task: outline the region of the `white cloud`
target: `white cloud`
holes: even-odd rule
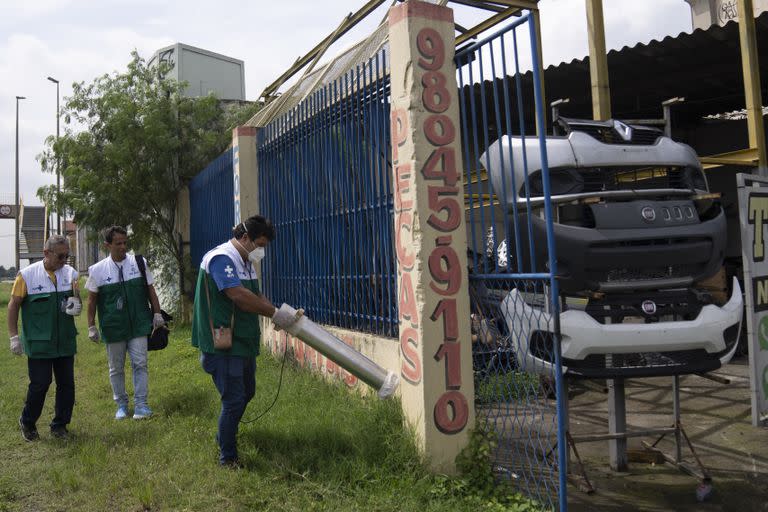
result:
[[[246,88],[249,99],[253,99],[294,61],[330,34],[347,14],[361,8],[364,0],[336,0],[322,3],[315,0],[297,0],[279,3],[260,1],[242,3],[235,8],[206,0],[171,0],[161,3],[151,0],[37,0],[33,2],[0,0],[0,196],[13,191],[15,116],[15,95],[27,95],[20,108],[20,156],[21,188],[28,204],[33,202],[37,186],[55,181],[51,175],[42,175],[34,157],[42,151],[45,137],[55,132],[56,87],[45,79],[50,75],[60,80],[62,98],[70,93],[71,82],[90,81],[98,75],[124,69],[134,48],[147,58],[157,49],[178,41],[245,60]],[[690,13],[684,0],[605,0],[604,4],[608,47],[617,48],[690,29]],[[545,62],[554,64],[587,55],[586,22],[584,0],[541,0]],[[329,51],[329,56],[370,31],[380,22],[387,9],[383,7]],[[5,242],[12,223],[0,221],[0,264],[8,265],[13,259],[13,246]],[[456,5],[457,17],[477,19],[478,12]]]

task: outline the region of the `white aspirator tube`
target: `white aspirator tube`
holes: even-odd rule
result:
[[[394,372],[386,370],[305,316],[303,316],[286,330],[291,334],[297,337],[332,361],[375,389],[379,398],[386,399],[393,395],[399,383],[399,378]],[[284,303],[279,309],[295,315],[297,310]]]

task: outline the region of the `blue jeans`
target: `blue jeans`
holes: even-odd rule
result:
[[[134,407],[147,406],[148,386],[147,351],[147,336],[141,336],[122,342],[106,343],[106,349],[108,358],[110,382],[113,392],[113,397],[118,406],[128,407],[128,397],[125,386],[125,378],[124,374],[126,351],[130,357],[132,367],[134,394]]]
[[[255,384],[256,362],[254,357],[246,357],[206,353],[201,353],[201,364],[204,370],[210,375],[221,397],[221,411],[218,423],[218,433],[217,438],[220,450],[220,462],[232,461],[238,459],[237,446],[237,434],[240,421],[248,404],[255,394]]]

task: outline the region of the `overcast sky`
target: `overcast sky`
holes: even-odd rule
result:
[[[240,2],[238,8],[229,8],[233,4],[195,0],[37,0],[31,2],[0,0],[0,204],[13,202],[15,165],[15,96],[27,96],[20,104],[20,191],[26,205],[40,204],[35,195],[38,186],[56,181],[51,175],[43,175],[35,157],[42,151],[45,138],[56,131],[56,87],[45,79],[49,75],[60,81],[62,99],[71,93],[71,83],[81,81],[89,82],[98,75],[124,70],[133,48],[148,59],[160,47],[180,42],[243,60],[245,64],[246,98],[252,101],[299,56],[305,53],[336,28],[344,16],[363,5],[365,0],[305,0]],[[617,48],[691,31],[690,9],[684,0],[604,0],[607,46]],[[584,0],[541,0],[544,60],[547,65],[584,57],[587,53],[586,19]],[[13,220],[0,220],[0,265],[12,266],[14,261]],[[333,54],[366,35],[385,15],[386,7],[382,7],[329,51]],[[466,27],[476,16],[475,11],[458,6],[456,20]]]

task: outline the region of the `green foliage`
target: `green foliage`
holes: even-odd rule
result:
[[[544,392],[541,388],[540,379],[539,375],[524,372],[514,371],[494,372],[477,377],[475,385],[476,391],[476,400],[481,403],[508,402],[538,395]]]
[[[515,491],[507,482],[498,480],[493,472],[492,465],[493,455],[497,447],[496,431],[486,421],[478,420],[476,427],[471,432],[469,442],[456,459],[457,468],[460,472],[461,478],[442,481],[432,492],[436,497],[447,495],[456,495],[464,497],[468,501],[476,503],[476,510],[493,511],[534,512],[542,510],[536,503]]]
[[[38,157],[44,171],[54,173],[60,163],[63,185],[61,195],[57,196],[55,186],[43,187],[37,192],[41,199],[58,211],[71,211],[79,224],[98,230],[113,224],[131,227],[133,233],[132,246],[153,254],[156,269],[170,267],[176,276],[184,268],[175,221],[178,194],[180,189],[231,143],[231,128],[252,116],[258,105],[226,107],[212,95],[198,98],[183,97],[186,84],[166,77],[167,65],[150,66],[134,51],[125,72],[101,75],[88,84],[84,82],[74,83],[72,96],[65,98],[61,114],[64,122],[64,132],[58,140],[53,136],[48,137],[46,150]]]
[[[186,510],[372,511],[393,512],[417,510],[429,512],[532,511],[520,497],[491,494],[472,487],[469,479],[430,475],[419,454],[414,434],[405,427],[400,404],[395,400],[383,401],[350,393],[343,384],[331,384],[296,366],[286,363],[279,398],[273,409],[259,421],[240,425],[239,452],[245,468],[241,470],[220,469],[216,463],[217,453],[214,438],[221,401],[209,376],[200,367],[198,351],[189,345],[190,327],[174,327],[168,349],[149,354],[150,403],[156,415],[148,421],[114,421],[114,409],[103,345],[86,340],[85,314],[76,319],[80,334],[75,366],[77,400],[70,429],[73,438],[65,443],[51,438],[47,425],[53,415],[53,385],[38,425],[42,439],[29,444],[20,437],[16,422],[23,405],[27,383],[26,360],[0,349],[0,443],[3,447],[3,462],[0,466],[0,511]],[[254,418],[273,401],[280,377],[281,361],[266,354],[258,358],[255,398],[246,410],[244,421]],[[0,300],[7,301],[11,283],[0,283]],[[126,365],[126,384],[131,394],[130,365]],[[0,315],[0,332],[6,332],[6,315]]]

